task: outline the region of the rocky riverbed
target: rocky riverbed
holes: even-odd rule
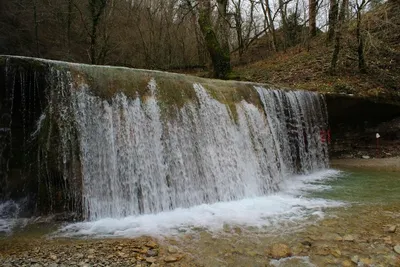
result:
[[[44,266],[56,267],[67,266],[157,266],[174,263],[174,266],[182,266],[181,262],[185,262],[184,266],[190,266],[190,259],[184,259],[186,255],[178,248],[171,246],[164,246],[160,245],[159,241],[149,237],[144,237],[133,239],[96,239],[92,240],[70,239],[51,239],[43,237],[31,237],[25,238],[21,237],[9,238],[0,240],[0,266],[33,266],[37,267]]]
[[[260,233],[257,229],[233,227],[228,226],[219,233],[211,233],[205,230],[174,237],[166,237],[159,239],[144,237],[132,239],[71,239],[40,237],[20,237],[4,238],[0,240],[0,265],[5,266],[49,266],[53,267],[70,266],[400,266],[400,205],[360,205],[338,208],[328,212],[332,215],[322,220],[311,220],[299,228],[295,228],[296,224],[284,225],[279,229],[269,232]]]
[[[54,267],[71,266],[284,266],[302,267],[300,266],[400,266],[400,200],[397,196],[400,191],[400,177],[397,170],[397,158],[389,160],[385,159],[333,162],[335,166],[347,168],[363,165],[362,170],[358,171],[347,179],[331,182],[332,188],[336,188],[330,193],[319,193],[312,197],[325,197],[337,200],[342,199],[348,204],[339,207],[317,209],[301,221],[286,220],[259,228],[248,226],[226,225],[218,232],[212,232],[203,228],[193,229],[189,232],[177,234],[173,236],[163,236],[132,238],[63,238],[50,235],[54,230],[45,225],[36,225],[41,229],[49,229],[44,231],[26,229],[11,236],[0,237],[0,266],[49,266]]]

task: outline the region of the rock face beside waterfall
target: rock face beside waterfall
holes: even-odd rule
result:
[[[56,212],[73,212],[87,219],[123,216],[158,212],[177,208],[264,195],[279,190],[279,183],[289,175],[312,172],[328,166],[327,144],[321,140],[320,131],[327,128],[327,112],[324,97],[316,93],[300,91],[284,91],[258,84],[211,80],[163,72],[83,65],[27,58],[0,56],[0,109],[1,113],[0,130],[0,200],[28,198],[32,208],[41,213]]]
[[[372,157],[387,157],[400,156],[400,103],[391,101],[391,99],[369,98],[360,98],[347,95],[326,95],[326,100],[328,108],[329,119],[332,135],[332,142],[329,148],[331,157],[336,158],[353,158]],[[378,152],[376,145],[376,133],[380,133],[379,147]]]

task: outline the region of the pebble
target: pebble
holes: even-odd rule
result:
[[[363,266],[367,265],[368,266],[372,265],[373,263],[372,259],[368,258],[360,258],[359,264],[360,262],[362,265]]]
[[[148,250],[146,254],[146,256],[151,257],[158,256],[159,253],[158,250],[154,250],[150,249],[152,250]]]
[[[169,246],[168,249],[168,253],[172,254],[177,253],[178,253],[178,248],[174,246]]]
[[[345,267],[352,267],[353,265],[352,261],[348,260],[344,260],[342,263],[342,266]]]
[[[395,247],[394,245],[394,251],[398,254],[400,254],[400,245],[396,245]]]
[[[337,258],[341,257],[342,254],[340,250],[338,249],[331,249],[331,255],[332,255]]]
[[[343,238],[344,241],[353,242],[355,241],[355,237],[352,235],[345,235]]]
[[[282,244],[276,244],[272,245],[271,250],[270,248],[270,253],[271,257],[275,259],[279,259],[291,256],[291,252],[289,248],[286,244],[280,243]]]
[[[54,261],[58,260],[57,259],[57,256],[53,254],[49,256],[50,259]]]
[[[168,263],[175,262],[176,262],[182,259],[184,257],[181,255],[170,255],[166,257],[165,257],[164,261]]]
[[[153,241],[150,241],[146,243],[145,246],[146,246],[153,249],[157,247],[159,245]]]
[[[153,257],[148,257],[144,260],[146,260],[146,262],[151,263],[155,263],[156,261],[157,260]]]
[[[384,229],[385,232],[390,233],[395,233],[397,228],[397,226],[395,225],[387,225]]]
[[[383,238],[383,240],[385,243],[386,244],[390,244],[388,245],[392,244],[392,240],[391,236],[387,236]]]
[[[359,260],[359,256],[355,255],[356,256],[351,257],[351,261],[356,264],[358,264]]]

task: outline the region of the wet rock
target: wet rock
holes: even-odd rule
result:
[[[52,260],[55,261],[58,259],[56,255],[52,254],[48,257]]]
[[[309,250],[309,247],[308,246],[304,246],[300,244],[298,245],[293,247],[292,250],[292,254],[295,255],[302,255],[304,251],[305,252]]]
[[[254,250],[250,249],[246,249],[245,251],[245,255],[252,257],[256,257],[258,254],[258,252]]]
[[[326,233],[322,235],[322,240],[333,241],[342,241],[343,239],[339,234],[335,233]]]
[[[361,263],[362,266],[369,266],[373,265],[373,263],[372,259],[368,258],[360,258],[359,263]]]
[[[384,231],[387,233],[395,233],[397,228],[397,226],[395,225],[388,225],[384,227]]]
[[[150,249],[152,250],[148,250],[146,254],[146,256],[151,257],[158,256],[159,253],[158,250],[156,250]]]
[[[234,227],[233,229],[235,233],[240,235],[241,233],[242,235],[242,229],[239,227]]]
[[[344,241],[353,242],[355,241],[355,237],[352,235],[345,235],[343,238]]]
[[[145,244],[145,246],[153,249],[159,246],[158,245],[156,242],[155,242],[151,240]]]
[[[169,246],[168,249],[168,253],[173,254],[178,253],[178,248],[174,246]]]
[[[124,258],[128,257],[128,255],[122,252],[117,252],[117,255],[122,258]]]
[[[370,159],[370,156],[366,155],[363,155],[362,158],[365,159]]]
[[[353,262],[349,260],[345,260],[342,262],[342,266],[345,267],[350,267],[354,266]]]
[[[359,256],[356,255],[351,257],[351,261],[356,264],[358,264],[359,260]]]
[[[285,244],[281,243],[282,244],[274,244],[270,249],[270,254],[272,258],[277,259],[283,258],[291,256],[291,252],[289,247]]]
[[[148,257],[144,260],[146,260],[146,262],[151,263],[155,263],[156,262],[156,258],[152,257]]]
[[[340,250],[338,249],[333,248],[332,250],[331,248],[331,252],[330,254],[337,258],[341,257],[342,254]]]
[[[321,256],[329,256],[327,255],[331,254],[330,248],[326,245],[322,245],[324,246],[319,246],[315,248],[315,254]]]
[[[312,245],[313,244],[309,241],[302,241],[301,244],[305,246],[311,247]]]
[[[170,255],[166,257],[165,256],[164,260],[167,264],[168,263],[176,262],[182,259],[184,257],[181,255]]]
[[[400,254],[400,245],[395,245],[397,246],[393,246],[395,247],[393,248],[396,253],[399,254]]]
[[[384,243],[390,245],[392,244],[392,240],[391,236],[387,236],[383,238]]]

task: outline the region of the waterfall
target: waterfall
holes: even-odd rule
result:
[[[151,95],[144,100],[139,97],[129,98],[122,93],[117,93],[109,102],[92,94],[88,87],[73,92],[73,109],[79,136],[79,142],[83,181],[83,210],[86,217],[91,220],[108,217],[116,218],[146,213],[155,213],[182,207],[189,207],[201,204],[235,200],[265,195],[279,190],[279,183],[289,175],[312,172],[327,167],[327,145],[320,141],[320,129],[326,127],[327,117],[323,97],[313,92],[269,90],[262,87],[255,87],[264,108],[260,108],[243,100],[236,104],[237,119],[227,106],[214,99],[201,84],[192,84],[198,100],[185,103],[181,108],[177,108],[176,116],[164,119],[157,99],[158,91],[156,80],[152,79],[148,86]]]
[[[321,141],[320,131],[327,127],[327,110],[323,96],[313,92],[276,90],[257,84],[210,80],[163,72],[92,66],[18,57],[7,57],[1,63],[0,85],[5,89],[0,91],[0,184],[0,204],[12,199],[16,200],[28,196],[29,210],[37,209],[40,213],[70,212],[78,215],[73,218],[95,220],[108,217],[117,218],[133,215],[154,213],[212,203],[232,201],[263,196],[279,191],[283,181],[293,175],[310,173],[328,167],[327,143]]]

